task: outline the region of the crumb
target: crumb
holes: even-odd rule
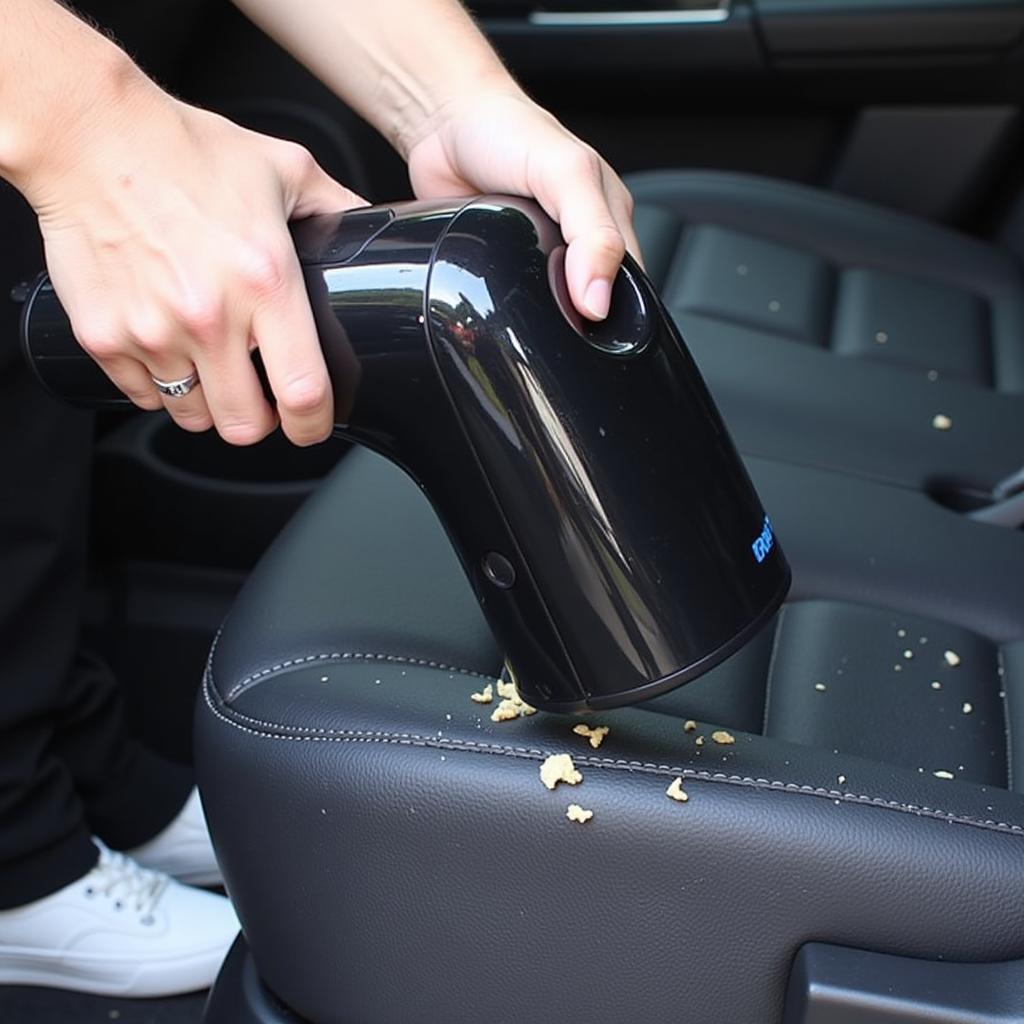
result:
[[[520,715],[520,711],[514,701],[505,699],[501,701],[491,714],[491,721],[497,723],[517,719]]]
[[[525,716],[530,716],[537,713],[537,708],[529,705],[524,702],[520,701],[519,710],[520,715]]]
[[[703,735],[696,736],[695,744],[698,746],[703,746],[705,742],[705,739]]]
[[[497,683],[497,690],[498,696],[504,699],[509,699],[513,700],[518,699],[518,694],[514,683],[506,681],[500,680]]]
[[[934,777],[941,779],[948,780],[952,780],[955,776],[951,772],[944,770],[939,770],[934,772],[933,773]]]
[[[670,798],[678,802],[687,802],[689,798],[688,794],[682,789],[682,785],[683,781],[682,777],[677,777],[666,790],[666,795]]]
[[[542,782],[548,790],[553,790],[559,782],[565,782],[571,785],[575,785],[582,781],[582,775],[575,767],[570,754],[558,754],[547,757],[540,767],[540,777]]]
[[[814,689],[819,692],[825,692],[827,688],[825,684],[821,682],[814,683]]]
[[[961,661],[960,656],[955,652],[951,650],[946,650],[943,656],[947,664],[951,667],[955,667],[959,665]]]
[[[901,672],[902,670],[902,665],[898,663],[894,665],[894,671],[897,672]]]
[[[937,430],[944,431],[950,430],[953,424],[951,418],[943,414],[937,414],[933,417],[932,424],[933,428]]]
[[[329,677],[325,675],[320,677],[320,683],[324,683],[328,682]]]
[[[592,748],[597,749],[601,744],[606,736],[609,732],[609,727],[605,726],[590,727],[581,723],[573,727],[573,733],[580,736],[588,738]]]
[[[697,728],[697,724],[694,720],[690,719],[685,721],[683,727],[684,731],[688,733],[694,732]]]
[[[971,714],[973,710],[973,705],[969,702],[964,702],[962,705],[962,714]]]
[[[716,743],[722,745],[731,745],[735,743],[735,739],[733,735],[727,731],[723,730],[717,730],[712,735],[712,740]]]
[[[897,630],[897,636],[901,638],[906,637],[907,633],[906,629],[901,628]]]
[[[838,775],[838,781],[840,785],[845,784],[846,780],[846,776],[842,774]]]
[[[914,652],[910,649],[906,649],[903,653],[903,657],[907,660],[911,660],[914,656]]]
[[[492,684],[488,683],[480,692],[471,693],[470,697],[474,702],[482,704],[487,704],[492,702],[494,694]]]
[[[932,681],[930,685],[933,690],[941,690],[942,686],[941,682],[937,681]]]
[[[577,804],[570,804],[567,809],[566,817],[571,821],[583,824],[587,822],[592,818],[594,813],[592,810],[583,808]]]

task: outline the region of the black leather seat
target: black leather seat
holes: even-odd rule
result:
[[[247,936],[228,963],[208,1009],[209,1024],[306,1019],[317,1024],[409,1022],[572,1024],[780,1021],[794,957],[815,942],[939,961],[1000,961],[1024,956],[1024,770],[1013,752],[1024,740],[1024,532],[982,524],[934,503],[927,493],[939,479],[988,487],[1024,462],[1024,294],[1017,269],[996,250],[945,231],[806,190],[728,175],[654,174],[632,180],[647,261],[720,403],[795,571],[791,598],[768,630],[711,674],[660,699],[595,717],[611,731],[598,750],[572,732],[572,720],[542,714],[498,724],[468,696],[497,675],[503,662],[441,528],[418,488],[393,467],[362,450],[350,453],[277,542],[250,579],[213,651],[197,716],[197,754],[204,798],[219,858]],[[541,759],[570,751],[585,780],[549,793],[537,777]],[[570,801],[595,811],[582,827],[564,818]],[[677,804],[664,791],[681,775],[691,799]],[[938,412],[954,420],[949,432],[932,428]],[[714,743],[717,729],[731,730],[735,744]]]
[[[376,455],[351,453],[273,547],[244,590],[213,653],[196,724],[200,779],[218,854],[260,977],[291,1008],[315,1024],[395,1021],[666,1022],[689,1018],[728,1023],[779,1020],[790,964],[803,943],[818,941],[931,959],[996,960],[1024,955],[1024,801],[1011,749],[1024,739],[1024,534],[963,519],[910,490],[757,458],[748,463],[795,570],[795,591],[773,628],[706,678],[651,703],[599,716],[611,733],[597,751],[571,732],[571,720],[543,714],[497,725],[468,696],[498,672],[502,662],[434,515],[415,485]],[[537,774],[546,753],[570,751],[585,776],[581,786],[547,792]],[[222,986],[211,1004],[210,1021],[245,1018]],[[564,818],[570,800],[595,811],[585,827]],[[690,802],[667,800],[664,789],[683,775]],[[716,745],[709,734],[731,728],[735,745]]]
[[[938,478],[968,481],[985,491],[1024,463],[1024,277],[1013,259],[993,246],[921,220],[811,188],[743,175],[703,172],[649,172],[628,180],[637,204],[636,222],[648,269],[702,369],[739,446],[746,452],[834,467],[922,489]],[[954,429],[942,433],[931,426],[936,413],[950,417]]]

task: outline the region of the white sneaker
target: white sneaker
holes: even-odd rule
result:
[[[45,986],[106,995],[145,997],[167,996],[210,987],[238,930],[238,921],[227,898],[184,886],[162,873],[145,870],[128,857],[100,846],[99,863],[88,874],[53,894],[21,907],[0,911],[0,984]]]
[[[210,838],[198,790],[194,787],[188,799],[176,818],[158,836],[125,853],[144,867],[165,873],[189,885],[206,886],[221,885],[221,879]]]

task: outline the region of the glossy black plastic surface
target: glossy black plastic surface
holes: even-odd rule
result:
[[[573,694],[568,673],[554,684],[528,672],[517,648],[508,647],[523,696],[548,708],[603,708],[652,696],[704,672],[738,647],[779,604],[788,586],[789,572],[752,486],[692,359],[641,270],[628,258],[615,285],[611,317],[599,325],[579,320],[565,297],[562,239],[553,224],[531,203],[480,199],[457,213],[435,253],[428,291],[429,324],[443,378],[515,544],[500,551],[512,562],[517,582],[509,589],[478,582],[492,623],[519,630],[524,607],[518,592],[532,588],[541,597],[579,689]]]
[[[524,698],[539,707],[566,711],[608,707],[647,698],[695,677],[740,647],[778,607],[788,587],[789,571],[763,510],[694,363],[641,270],[628,258],[616,282],[608,321],[592,325],[574,312],[564,283],[564,248],[558,229],[532,201],[487,196],[471,201],[401,204],[301,222],[293,231],[334,390],[338,431],[396,461],[418,480],[439,512],[495,634],[505,647]],[[26,304],[23,341],[41,379],[57,394],[93,405],[110,404],[117,392],[75,345],[56,297],[42,284]]]

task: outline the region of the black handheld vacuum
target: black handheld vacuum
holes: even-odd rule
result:
[[[372,207],[297,223],[292,229],[335,393],[338,432],[385,455],[410,473],[427,493],[444,524],[495,635],[506,651],[523,699],[542,709],[568,712],[630,704],[670,690],[715,666],[754,635],[782,603],[791,575],[772,528],[694,362],[642,270],[628,257],[614,282],[610,316],[600,324],[581,319],[568,298],[564,270],[565,249],[558,227],[531,200],[493,197]],[[25,302],[22,333],[26,354],[45,387],[63,399],[98,408],[129,404],[74,340],[67,317],[45,277]]]

